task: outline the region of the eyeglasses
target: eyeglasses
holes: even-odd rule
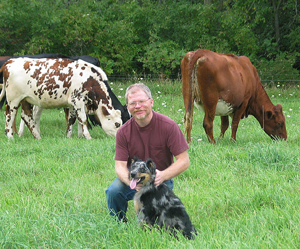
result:
[[[128,104],[131,108],[137,107],[135,106],[138,104],[140,105],[138,106],[142,106],[151,98],[146,99],[148,100],[141,100],[136,102],[132,102]]]

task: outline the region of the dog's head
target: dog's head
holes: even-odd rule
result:
[[[135,189],[136,185],[139,184],[148,185],[154,183],[155,175],[155,171],[156,167],[152,159],[149,159],[145,162],[135,157],[132,159],[132,163],[130,168],[129,177],[131,181],[130,183],[130,187],[131,189]]]

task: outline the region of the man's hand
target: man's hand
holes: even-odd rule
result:
[[[158,186],[164,182],[165,181],[163,171],[160,171],[156,169],[156,170],[155,185]]]
[[[176,161],[166,169],[162,171],[156,170],[155,185],[158,186],[164,182],[173,178],[185,171],[189,166],[189,157],[187,151],[185,151],[180,154],[176,156],[175,155]]]
[[[137,191],[139,191],[142,187],[143,185],[142,184],[138,184],[135,189]]]

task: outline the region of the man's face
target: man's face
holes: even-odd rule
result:
[[[151,114],[152,110],[153,103],[153,99],[149,98],[143,90],[139,90],[139,91],[132,93],[128,94],[128,102],[127,107],[129,111],[134,118],[138,120],[143,120],[145,119]]]

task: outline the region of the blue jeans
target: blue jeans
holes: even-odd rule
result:
[[[106,193],[108,208],[111,216],[117,217],[119,221],[120,220],[126,220],[126,213],[128,206],[128,201],[132,200],[136,191],[135,189],[131,190],[129,186],[125,184],[118,178],[116,178],[112,184],[107,188]],[[172,190],[174,186],[174,184],[173,179],[163,182]]]

